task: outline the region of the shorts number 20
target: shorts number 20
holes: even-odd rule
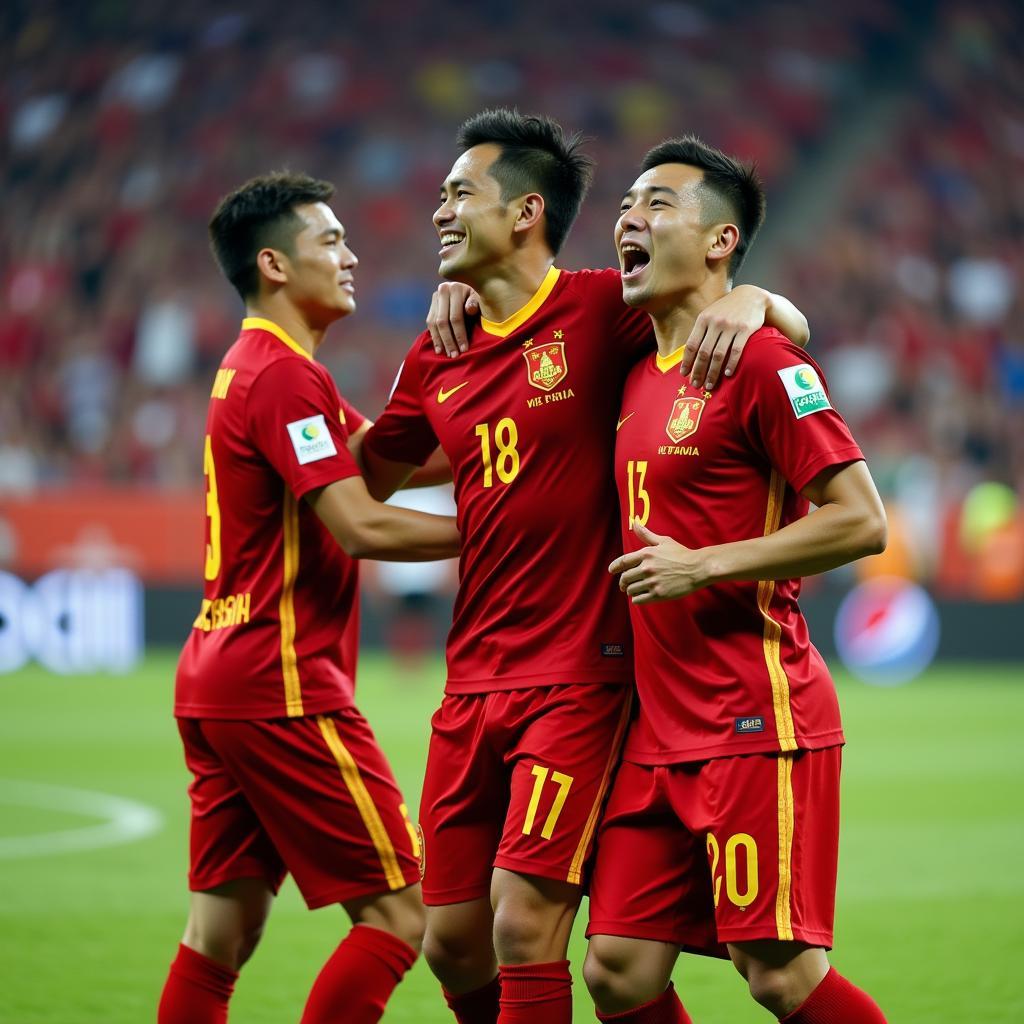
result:
[[[724,861],[724,873],[727,897],[735,906],[743,908],[749,905],[756,899],[758,892],[758,862],[756,841],[747,833],[738,833],[729,837],[725,844]],[[719,906],[722,877],[718,872],[720,856],[719,842],[710,831],[707,835],[707,851],[711,861],[711,871],[714,890],[714,905]],[[745,888],[743,892],[739,891],[737,864],[738,852],[742,850],[745,863]]]

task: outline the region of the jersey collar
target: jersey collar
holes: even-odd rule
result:
[[[677,366],[682,360],[685,350],[685,345],[676,349],[667,356],[663,356],[659,353],[655,354],[656,365],[659,370],[664,373]]]
[[[313,357],[282,328],[272,321],[259,317],[245,317],[242,322],[242,330],[261,330],[271,334],[295,352],[312,361]]]
[[[501,322],[494,322],[481,317],[481,328],[489,334],[504,338],[508,336],[531,317],[540,308],[551,292],[559,278],[561,271],[553,265],[548,271],[538,290],[524,306],[505,320]]]

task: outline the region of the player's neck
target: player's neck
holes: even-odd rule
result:
[[[315,354],[326,333],[326,327],[312,327],[298,309],[289,303],[277,301],[275,296],[247,303],[247,315],[269,320],[285,331],[291,338],[311,356]]]
[[[681,348],[686,342],[700,313],[718,299],[725,295],[730,288],[717,279],[712,279],[680,300],[655,310],[649,310],[654,327],[659,356],[666,357]]]
[[[497,267],[483,280],[473,285],[480,297],[481,314],[484,319],[497,323],[505,321],[529,303],[540,288],[553,264],[555,258],[547,252],[529,255],[519,254],[516,260]]]

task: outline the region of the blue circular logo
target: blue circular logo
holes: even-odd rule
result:
[[[848,593],[839,607],[834,630],[835,643],[841,660],[849,671],[866,683],[883,686],[899,685],[908,682],[923,672],[933,660],[939,644],[940,622],[937,608],[927,592],[914,583],[896,577],[879,577],[859,585]]]

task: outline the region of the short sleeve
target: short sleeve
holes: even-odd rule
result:
[[[254,445],[267,459],[298,500],[312,489],[359,474],[359,468],[347,449],[348,432],[353,429],[348,410],[359,416],[351,406],[347,408],[325,370],[314,363],[296,358],[285,358],[276,361],[261,372],[250,389],[245,412],[247,431]]]
[[[795,490],[800,491],[824,469],[864,459],[863,455],[840,414],[833,408],[825,379],[820,369],[806,353],[773,329],[762,329],[750,339],[741,366],[725,394],[738,424],[755,450],[760,452],[786,479]]]
[[[340,403],[340,416],[342,425],[346,428],[348,434],[351,435],[357,432],[369,418],[363,414],[345,398],[341,396]]]
[[[400,369],[391,395],[385,409],[365,436],[363,444],[381,458],[395,462],[422,466],[438,445],[438,439],[424,411],[418,358],[423,342],[421,337],[410,351]]]
[[[629,306],[623,301],[621,275],[614,267],[593,272],[594,286],[603,309],[600,323],[612,325],[609,333],[628,367],[640,358],[653,352],[655,348],[655,340],[652,322],[646,311]]]

